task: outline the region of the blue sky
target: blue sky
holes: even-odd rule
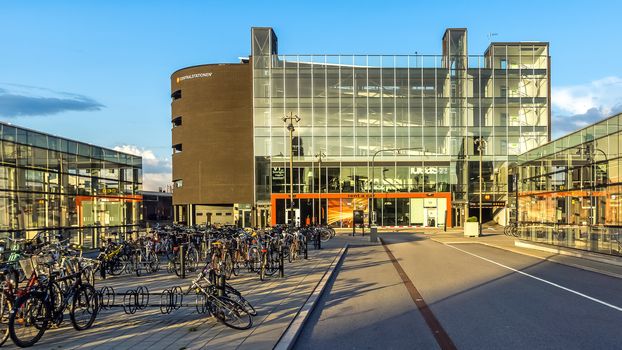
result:
[[[104,146],[142,154],[145,162],[145,188],[151,189],[170,181],[170,74],[179,68],[204,63],[237,62],[237,57],[249,55],[250,26],[273,26],[278,34],[280,53],[305,54],[315,53],[400,54],[414,53],[437,54],[441,53],[441,37],[446,27],[467,27],[469,31],[469,54],[482,54],[490,41],[488,33],[495,32],[494,41],[547,41],[551,43],[554,136],[560,135],[622,109],[622,73],[619,62],[622,52],[616,25],[622,12],[622,2],[601,1],[522,1],[518,7],[508,8],[504,2],[476,1],[272,1],[59,1],[4,2],[0,4],[0,25],[2,29],[2,53],[0,57],[0,120]]]

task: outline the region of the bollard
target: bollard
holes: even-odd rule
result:
[[[305,240],[304,255],[304,259],[308,259],[308,237],[305,236]]]
[[[370,229],[370,242],[377,242],[378,240],[377,234],[378,235],[377,229],[378,231],[377,226],[371,226]]]
[[[218,296],[222,297],[225,296],[226,280],[225,274],[221,274],[219,275],[218,276]]]
[[[107,263],[106,261],[102,261],[100,264],[100,273],[102,280],[105,280],[106,278],[106,271],[105,271],[107,267]]]
[[[320,250],[321,248],[321,236],[319,233],[317,236],[317,246],[318,248],[316,249]]]
[[[181,271],[180,276],[183,280],[184,279],[186,278],[185,274],[186,270],[185,251],[184,246],[182,243],[179,247],[179,253],[178,251],[179,257],[178,255],[180,266]]]
[[[281,244],[279,247],[279,277],[282,278],[284,277],[284,258],[283,247]]]

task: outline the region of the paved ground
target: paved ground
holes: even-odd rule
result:
[[[199,314],[191,307],[181,309],[163,316],[157,307],[138,312],[133,315],[126,315],[121,308],[102,311],[92,329],[80,332],[74,330],[67,319],[61,328],[49,330],[34,348],[47,349],[208,349],[271,349],[276,343],[346,241],[354,242],[361,241],[361,237],[338,237],[324,245],[321,251],[310,250],[310,259],[286,264],[286,279],[275,278],[262,283],[256,274],[247,273],[230,281],[254,305],[259,315],[253,318],[254,326],[247,331],[237,331],[222,325],[213,318],[205,317]],[[191,279],[182,280],[163,272],[153,275],[148,275],[139,277],[129,276],[113,278],[98,283],[97,288],[108,285],[120,292],[145,284],[152,292],[160,292],[164,289],[177,285],[187,288]],[[191,303],[194,301],[194,296],[189,296],[183,301]],[[9,339],[4,347],[15,348]],[[159,299],[151,301],[158,304]],[[120,302],[123,298],[117,297]]]
[[[437,230],[423,231],[426,236],[435,241],[448,244],[475,243],[487,245],[499,248],[524,255],[574,267],[615,277],[622,278],[622,266],[587,259],[583,258],[557,254],[540,250],[519,247],[515,246],[516,238],[505,236],[501,229],[484,229],[482,237],[464,237],[462,231],[452,230],[449,232],[445,232]],[[609,257],[615,259],[622,263],[622,258],[616,257]]]
[[[433,349],[438,347],[399,277],[382,246],[351,247],[333,283],[329,284],[325,296],[320,299],[316,311],[312,313],[296,344],[296,349],[367,349],[376,348],[381,344],[384,349],[403,349],[410,348]],[[405,328],[411,331],[404,332]]]
[[[430,239],[431,235],[400,233],[383,233],[388,247],[458,349],[583,349],[588,348],[609,349],[622,348],[622,334],[619,330],[622,320],[622,280],[612,277],[480,244],[464,242],[445,244]],[[313,312],[296,345],[299,349],[324,348],[334,343],[340,348],[434,348],[436,344],[413,302],[382,250],[376,246],[353,249],[349,252],[337,277],[328,287],[320,302],[321,307]]]

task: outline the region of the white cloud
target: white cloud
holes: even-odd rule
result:
[[[614,76],[610,76],[581,85],[577,85],[557,87],[552,89],[552,129],[553,139],[597,122],[616,113],[622,112],[622,78]]]
[[[170,187],[172,180],[172,176],[170,172],[168,173],[144,173],[143,178],[143,189],[147,191],[158,191],[161,187],[161,189],[166,190],[168,185]]]
[[[172,184],[172,166],[170,158],[158,158],[155,153],[151,150],[136,146],[137,145],[120,145],[114,147],[114,150],[139,156],[141,156],[143,160],[143,190],[156,191],[160,188],[165,189]]]
[[[141,156],[145,165],[158,165],[160,161],[151,150],[146,149],[133,145],[121,145],[116,147],[115,145],[114,150],[121,152],[127,153],[138,156]]]
[[[610,113],[615,106],[622,104],[622,78],[614,76],[610,76],[581,85],[576,85],[557,87],[552,89],[552,107],[563,113],[570,114],[585,114],[591,109],[596,109],[600,111],[605,115]]]

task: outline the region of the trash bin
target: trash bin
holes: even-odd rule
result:
[[[378,242],[378,230],[377,226],[371,226],[370,229],[370,242]]]

